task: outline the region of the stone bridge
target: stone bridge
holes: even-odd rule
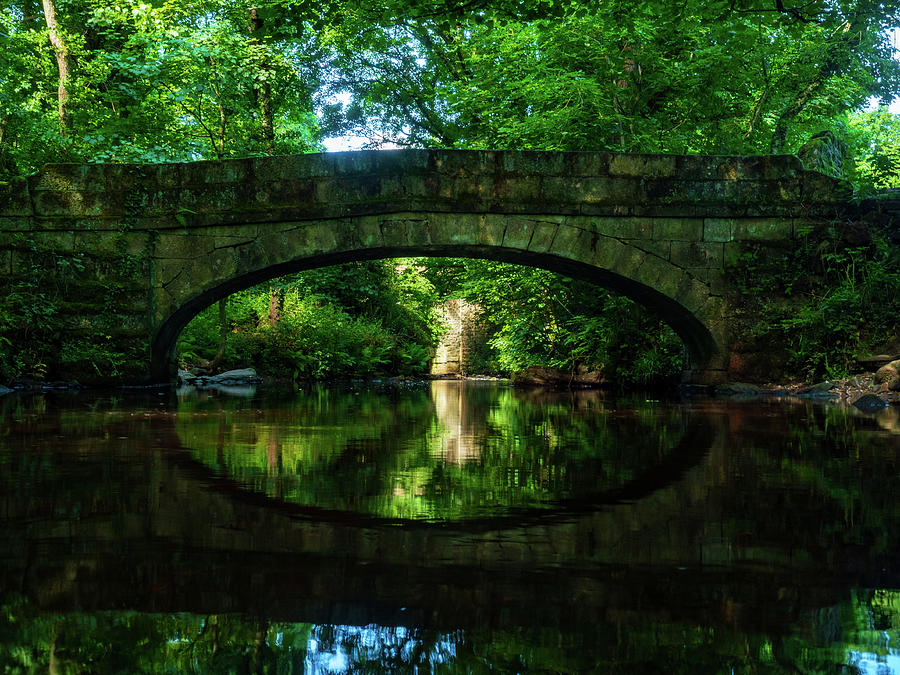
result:
[[[842,183],[805,169],[794,156],[744,157],[493,151],[402,150],[336,153],[160,165],[51,165],[36,175],[0,186],[0,287],[45,286],[67,338],[102,344],[123,355],[124,367],[104,379],[165,382],[174,376],[174,346],[181,330],[199,310],[236,291],[291,272],[348,261],[405,256],[446,256],[486,258],[544,268],[597,284],[628,296],[663,318],[683,339],[689,358],[686,382],[713,383],[739,376],[734,365],[742,336],[736,320],[737,304],[728,288],[727,269],[747,242],[790,243],[802,228],[833,219],[847,207]],[[63,348],[47,357],[48,377],[84,376],[85,366]]]

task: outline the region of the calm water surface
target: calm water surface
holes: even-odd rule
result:
[[[611,398],[597,392],[555,393],[516,390],[494,383],[434,382],[313,387],[292,391],[12,395],[0,399],[0,672],[209,672],[213,673],[452,672],[900,673],[900,413],[895,407],[871,417],[843,408],[796,401],[663,401]]]

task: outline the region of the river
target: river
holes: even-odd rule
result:
[[[53,392],[0,397],[0,672],[240,673],[447,672],[900,673],[900,415],[895,407],[870,416],[850,408],[807,401],[618,398],[598,392],[547,392],[488,382],[356,382],[297,390]]]

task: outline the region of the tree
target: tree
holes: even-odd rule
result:
[[[729,153],[795,150],[810,135],[875,96],[888,100],[900,93],[900,64],[895,59],[885,30],[900,21],[899,11],[893,4],[859,0],[841,3],[786,4],[780,0],[743,0],[709,2],[664,0],[650,3],[603,3],[595,6],[561,5],[562,15],[540,19],[502,4],[499,8],[453,6],[443,12],[390,3],[383,18],[363,4],[355,6],[348,19],[329,34],[339,72],[332,88],[354,94],[346,111],[346,122],[374,140],[385,138],[395,143],[467,147]]]

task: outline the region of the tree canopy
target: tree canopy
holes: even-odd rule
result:
[[[48,161],[173,161],[315,150],[321,135],[353,131],[377,143],[423,146],[721,153],[794,152],[810,135],[828,128],[851,143],[857,137],[850,119],[873,98],[885,104],[900,95],[900,65],[888,31],[900,25],[897,3],[866,0],[655,0],[643,3],[582,3],[571,0],[441,0],[384,0],[378,3],[271,0],[256,4],[194,0],[40,0],[10,0],[0,16],[0,144],[4,175],[28,173]]]
[[[650,0],[640,3],[563,0],[348,0],[266,0],[254,3],[197,0],[7,0],[0,11],[0,180],[32,173],[48,162],[170,162],[320,151],[322,138],[354,134],[373,148],[381,146],[731,154],[799,153],[815,138],[832,138],[841,155],[827,169],[850,180],[862,194],[875,188],[900,187],[900,119],[886,108],[900,93],[900,62],[889,31],[900,27],[900,5],[876,0]],[[231,301],[253,343],[285,338],[285,326],[303,326],[323,312],[345,312],[360,337],[342,361],[295,359],[294,371],[327,372],[391,362],[404,370],[422,365],[435,334],[426,321],[440,297],[465,297],[482,303],[496,327],[494,346],[505,354],[494,366],[506,370],[535,365],[566,367],[614,364],[611,344],[625,345],[622,371],[634,377],[677,368],[671,337],[621,299],[595,293],[539,270],[511,270],[490,262],[450,264],[421,261],[414,265],[356,266],[286,282]],[[851,274],[900,285],[897,247],[844,255],[817,243],[805,247],[825,267],[861,256],[875,266],[855,265]],[[844,290],[806,289],[808,327],[820,336],[833,331],[819,322],[824,304],[841,294],[867,317],[857,278],[843,275],[842,268],[831,275],[850,284]],[[310,291],[310,279],[327,277],[359,291],[374,273],[382,290],[368,307],[340,291],[322,296]],[[187,332],[188,352],[211,350],[225,334],[225,305],[220,307],[218,338],[213,308],[205,316],[207,331]],[[405,284],[386,281],[400,269],[421,289],[453,278],[455,286],[391,299]],[[804,368],[821,372],[828,356],[818,347],[800,349]],[[28,325],[18,301],[0,309],[3,325]],[[772,316],[771,324],[796,333],[798,317]],[[841,343],[846,363],[859,340],[858,331]],[[41,371],[9,356],[8,372]],[[303,350],[294,338],[281,345],[297,356]],[[51,325],[53,308],[44,301],[41,320]],[[648,345],[646,335],[667,336]],[[883,321],[872,334],[885,335]]]

